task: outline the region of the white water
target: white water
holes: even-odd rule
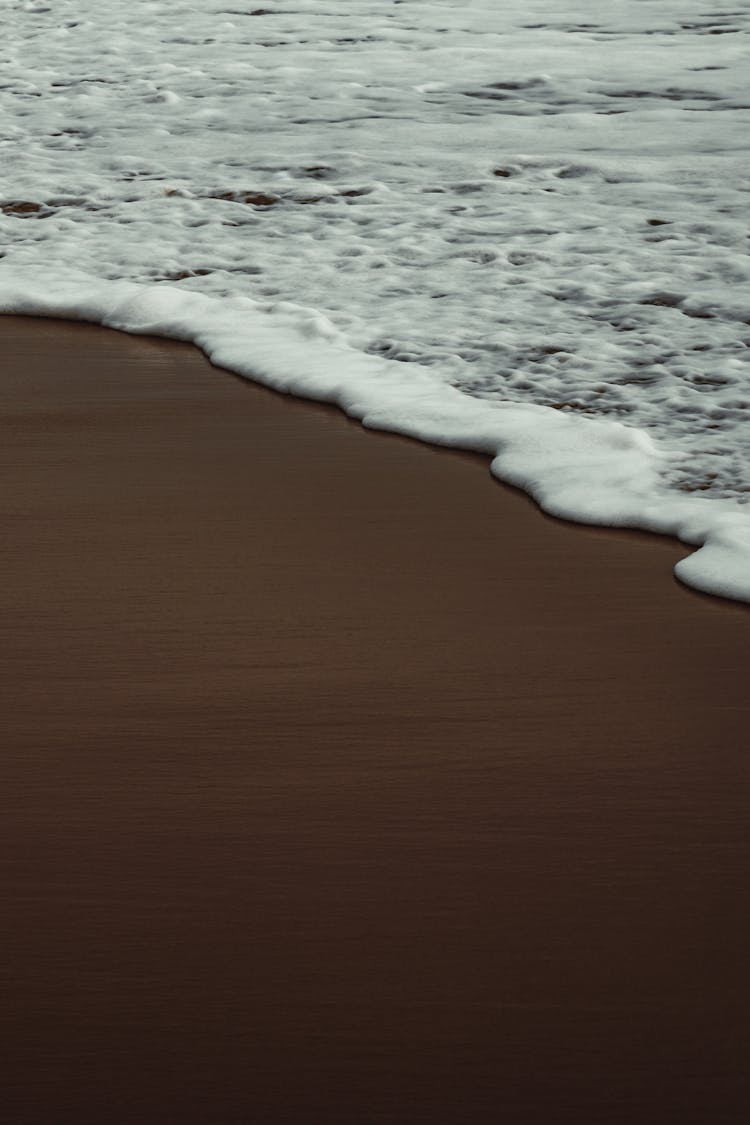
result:
[[[335,401],[366,424],[490,453],[495,474],[531,491],[546,510],[581,521],[651,528],[703,546],[677,567],[680,578],[707,591],[750,601],[750,397],[750,263],[748,259],[748,2],[716,7],[700,0],[614,0],[606,6],[553,0],[295,0],[265,3],[78,0],[0,2],[3,36],[0,48],[0,310],[84,317],[133,331],[158,332],[196,341],[217,363],[304,396]]]

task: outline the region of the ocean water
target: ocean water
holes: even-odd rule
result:
[[[0,310],[87,318],[133,332],[154,332],[194,341],[218,364],[292,393],[333,402],[367,425],[487,453],[497,476],[527,489],[548,512],[584,522],[640,527],[676,535],[698,548],[677,567],[680,579],[708,592],[750,601],[750,463],[749,56],[750,2],[713,5],[704,0],[614,0],[604,6],[553,0],[305,0],[166,2],[162,0],[3,0],[0,53]]]

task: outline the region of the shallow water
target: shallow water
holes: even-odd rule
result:
[[[746,670],[750,653],[747,608],[696,596],[665,577],[680,548],[668,539],[561,525],[542,518],[525,497],[492,483],[481,460],[362,431],[334,412],[293,402],[215,372],[193,348],[75,325],[3,319],[0,403],[8,431],[0,449],[4,526],[0,591],[0,882],[2,1114],[12,1124],[390,1125],[742,1125],[750,1105],[747,942],[750,933]]]

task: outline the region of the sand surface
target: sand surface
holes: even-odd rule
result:
[[[2,317],[0,616],[2,1043],[5,1119],[16,1125],[156,1123],[355,1125],[575,1125],[745,1122],[750,1114],[748,964],[750,611],[684,590],[669,573],[684,548],[670,540],[563,525],[543,517],[525,497],[494,483],[483,460],[363,431],[332,410],[281,398],[214,369],[188,345],[128,337],[89,326]]]

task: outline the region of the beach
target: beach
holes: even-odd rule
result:
[[[2,405],[2,768],[4,1116],[15,1125],[83,1122],[526,1123],[738,1123],[748,1116],[747,969],[750,775],[746,759],[749,609],[680,587],[670,569],[688,550],[671,539],[568,525],[543,516],[525,496],[490,479],[488,460],[364,430],[333,409],[282,397],[212,367],[193,346],[74,323],[2,317]]]

